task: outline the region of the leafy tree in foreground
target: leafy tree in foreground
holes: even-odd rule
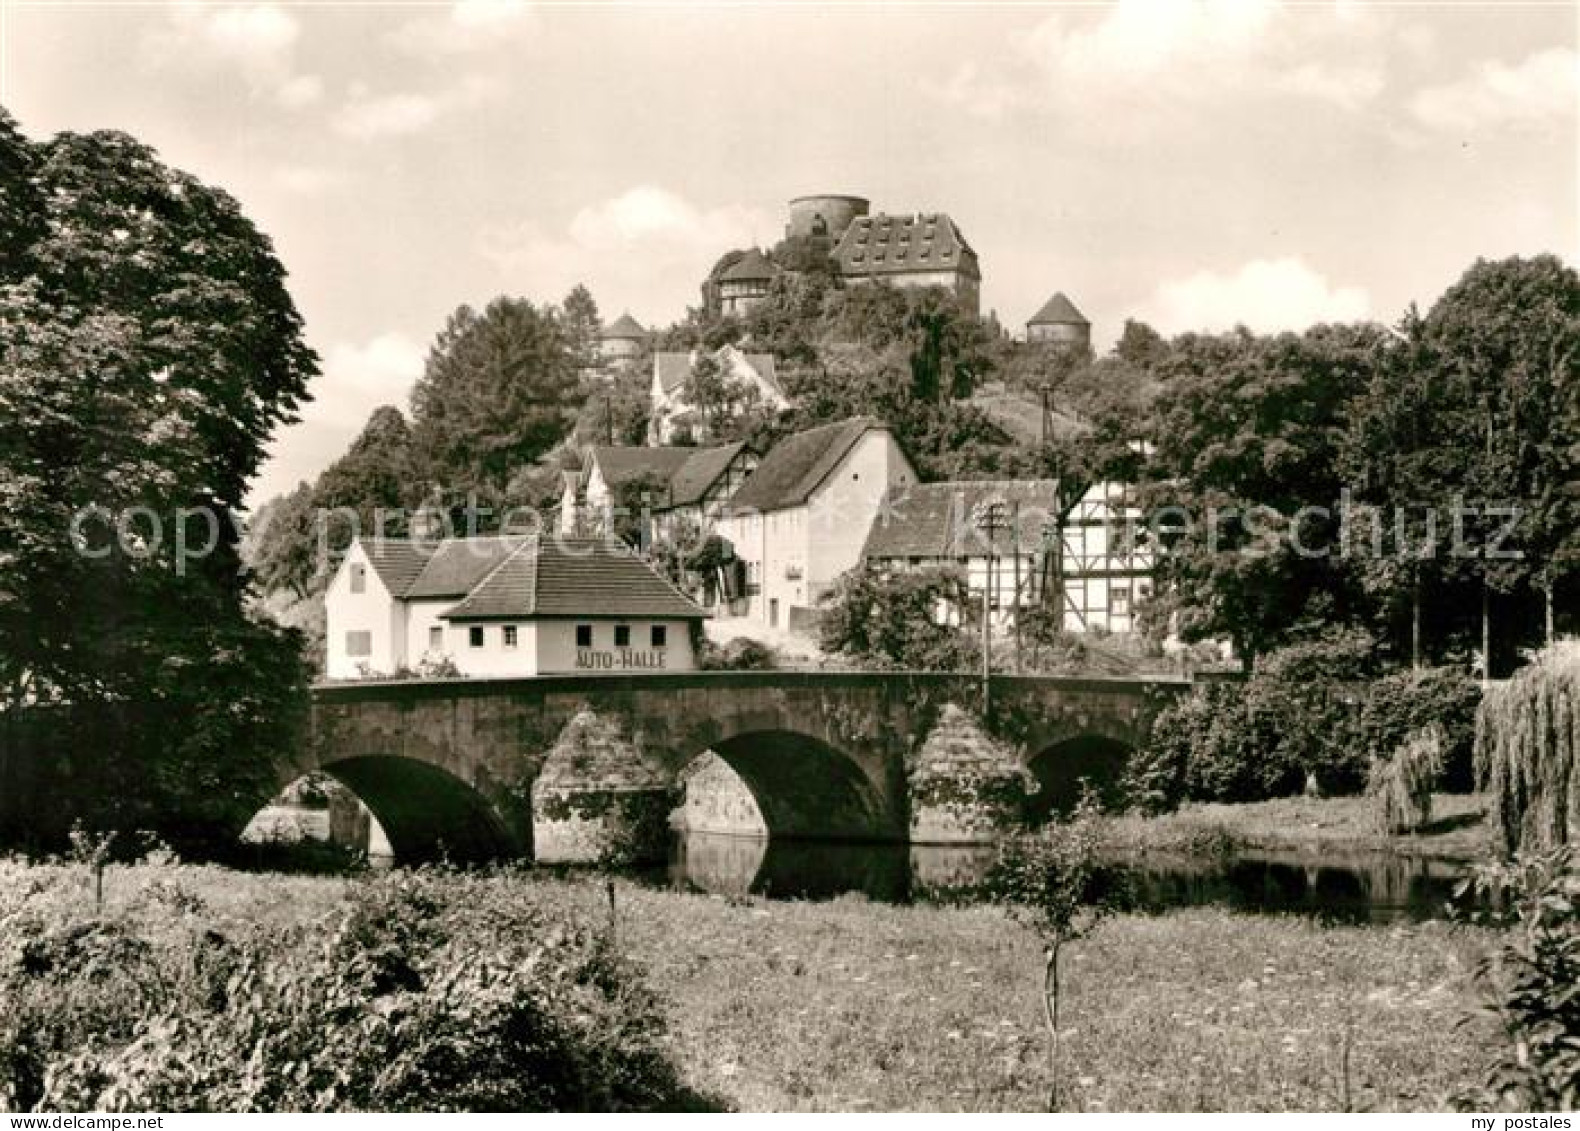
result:
[[[58,837],[77,815],[88,825],[155,828],[190,845],[233,834],[272,781],[271,759],[295,738],[290,729],[304,680],[296,634],[248,619],[235,515],[273,428],[292,419],[316,366],[271,247],[226,194],[162,164],[153,152],[123,134],[64,135],[30,146],[4,123],[0,144],[21,154],[32,191],[6,197],[4,231],[26,245],[0,262],[0,606],[0,685],[5,688],[2,775],[20,752],[46,767],[44,786],[72,803],[0,816],[38,838]],[[43,703],[69,707],[58,727],[28,729],[22,716]]]

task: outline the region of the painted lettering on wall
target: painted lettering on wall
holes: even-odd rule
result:
[[[611,651],[586,649],[578,649],[575,665],[578,670],[657,670],[666,668],[666,652],[658,650],[647,650],[619,649]]]

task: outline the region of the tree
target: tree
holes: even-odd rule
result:
[[[589,290],[582,284],[577,284],[567,295],[562,304],[560,313],[570,351],[578,367],[584,370],[595,369],[600,363],[600,344],[602,324],[598,307]]]
[[[969,634],[950,620],[962,610],[972,608],[963,576],[957,570],[930,568],[885,573],[858,568],[844,574],[824,601],[819,627],[820,645],[827,652],[845,655],[867,667],[948,671],[970,670],[976,662],[976,645]]]
[[[162,164],[151,150],[123,134],[64,135],[32,146],[4,123],[0,145],[23,156],[36,192],[6,199],[6,233],[26,246],[0,263],[0,510],[0,673],[6,695],[0,777],[13,770],[26,714],[46,702],[67,708],[59,726],[31,733],[31,755],[42,785],[71,800],[22,814],[21,829],[48,839],[79,814],[90,825],[152,828],[189,845],[233,834],[272,783],[271,761],[295,740],[292,720],[305,700],[299,636],[247,617],[236,513],[274,427],[292,419],[317,368],[270,245],[226,194]]]
[[[1158,391],[1145,429],[1154,447],[1146,463],[1142,502],[1154,525],[1147,535],[1162,544],[1158,595],[1148,612],[1155,629],[1173,625],[1187,641],[1227,635],[1249,669],[1256,655],[1316,624],[1353,618],[1362,614],[1354,581],[1339,561],[1340,438],[1348,405],[1367,383],[1382,348],[1383,330],[1370,326],[1318,326],[1303,334],[1258,338],[1243,330],[1222,336],[1187,335],[1174,341],[1158,377]]]
[[[403,537],[408,533],[405,506],[415,501],[412,497],[414,486],[412,436],[404,416],[395,406],[382,406],[374,410],[367,424],[348,450],[322,473],[314,490],[313,504],[331,540],[327,549],[334,554],[344,550],[353,535]]]
[[[303,481],[292,491],[269,500],[249,520],[243,554],[264,592],[287,591],[302,599],[317,587],[323,573],[317,552],[317,523],[313,484]]]
[[[579,404],[575,357],[559,320],[526,300],[499,297],[480,314],[465,305],[455,310],[436,340],[412,396],[412,439],[414,467],[424,482],[460,496],[473,492],[501,497],[514,474],[549,451],[569,431]]]

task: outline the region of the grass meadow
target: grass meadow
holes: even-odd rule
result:
[[[755,1110],[1042,1110],[1050,1083],[1036,941],[995,908],[892,907],[849,897],[823,903],[772,902],[670,893],[616,881],[612,918],[605,881],[509,871],[485,875],[428,874],[416,883],[421,918],[460,938],[434,940],[409,963],[419,974],[474,966],[501,951],[538,972],[534,937],[550,932],[563,979],[542,982],[543,1001],[567,1003],[583,1030],[600,1010],[624,1010],[629,988],[590,1007],[582,998],[585,943],[565,944],[561,924],[619,955],[621,977],[640,985],[641,1014],[620,1013],[619,1066],[663,1064],[680,1085],[633,1093],[632,1103],[700,1104]],[[1490,1023],[1477,1018],[1472,967],[1497,938],[1481,929],[1435,922],[1386,928],[1325,927],[1308,920],[1194,910],[1114,919],[1064,952],[1062,1105],[1085,1110],[1431,1110],[1480,1077],[1496,1041]],[[251,874],[169,863],[108,869],[103,908],[95,908],[91,876],[79,865],[0,864],[0,918],[5,920],[0,993],[23,994],[44,1018],[55,993],[90,1036],[71,1036],[76,1077],[91,1082],[127,1076],[122,1046],[141,1030],[135,1016],[98,1021],[82,985],[22,974],[28,934],[73,937],[87,924],[108,924],[185,971],[193,939],[223,938],[247,952],[237,969],[338,958],[354,968],[409,943],[414,927],[388,909],[404,875],[351,879]],[[377,1064],[366,1081],[248,1093],[285,1106],[399,1105],[412,1098]],[[432,1004],[411,1011],[440,1034],[418,1077],[451,1055],[454,1029],[513,1032],[521,1011],[456,1019]],[[176,989],[143,1006],[181,1040],[216,989]],[[248,1059],[248,1049],[228,1047],[269,1028],[262,1022],[239,1037],[228,1029],[204,1037],[213,1056]],[[611,1042],[582,1035],[602,1073]],[[379,1010],[355,1015],[364,1028],[392,1011],[387,996]],[[100,1103],[143,1095],[136,1080]],[[114,998],[114,973],[90,972]],[[309,985],[285,995],[299,1004],[315,994]],[[346,929],[347,908],[361,908],[356,930]],[[80,1062],[99,1055],[113,1071]]]

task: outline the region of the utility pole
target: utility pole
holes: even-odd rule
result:
[[[975,526],[983,533],[986,546],[986,569],[982,597],[982,712],[985,723],[989,715],[991,704],[991,626],[990,603],[993,575],[995,533],[1005,527],[1005,504],[1001,501],[983,501],[974,508]]]

